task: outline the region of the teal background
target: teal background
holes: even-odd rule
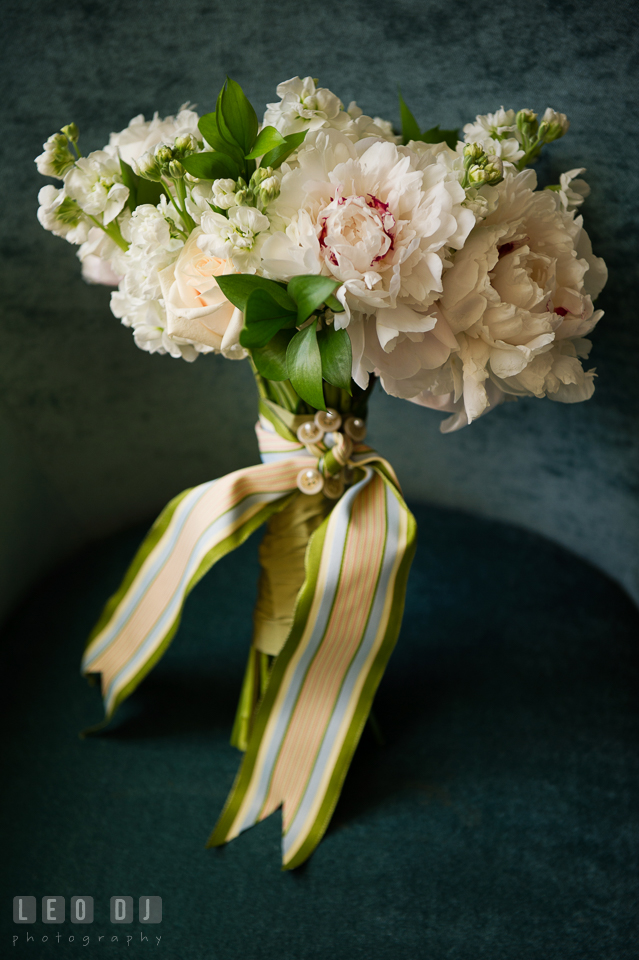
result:
[[[16,894],[94,895],[97,909],[113,895],[162,894],[167,914],[163,955],[173,960],[442,959],[629,960],[637,955],[637,610],[628,597],[639,598],[637,464],[637,155],[636,6],[625,0],[596,4],[534,0],[512,5],[441,0],[368,2],[163,2],[7,1],[2,9],[0,365],[0,590],[5,614],[2,674],[14,699],[6,726],[2,956],[10,944],[9,900]],[[35,216],[40,178],[32,161],[51,132],[72,119],[81,127],[84,150],[99,148],[136,113],[173,113],[189,98],[208,111],[227,72],[241,83],[260,113],[280,79],[309,74],[367,112],[398,121],[397,83],[423,126],[454,126],[501,105],[564,110],[573,122],[568,136],[549,148],[538,174],[550,183],[564,170],[584,165],[593,191],[583,210],[594,248],[611,269],[591,358],[599,376],[594,400],[574,407],[531,399],[507,405],[454,436],[439,435],[439,415],[376,393],[371,406],[371,439],[395,466],[420,524],[420,547],[411,580],[405,625],[375,706],[388,739],[381,752],[366,733],[329,833],[307,867],[290,876],[279,873],[279,822],[276,815],[219,853],[202,850],[238,766],[228,738],[248,640],[256,574],[256,544],[251,541],[197,586],[171,652],[131,700],[110,734],[81,743],[75,733],[99,717],[99,697],[76,674],[84,637],[125,570],[145,525],[175,492],[256,460],[254,391],[248,367],[210,356],[191,364],[141,353],[110,313],[108,290],[84,285],[73,248],[41,230]],[[116,955],[117,950],[50,945],[24,948],[25,957]]]

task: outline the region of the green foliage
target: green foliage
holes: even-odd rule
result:
[[[300,398],[315,408],[325,409],[322,381],[350,394],[352,357],[350,339],[347,333],[323,322],[318,331],[318,318],[311,318],[318,311],[321,319],[325,305],[335,312],[343,312],[343,307],[332,294],[340,282],[324,276],[305,275],[292,278],[286,287],[279,282],[248,274],[231,274],[216,279],[224,295],[244,313],[244,325],[240,334],[240,344],[250,351],[258,372],[269,381],[290,381]],[[304,324],[303,328],[296,332],[295,328]]]
[[[297,304],[297,323],[301,324],[324,303],[327,297],[333,294],[334,290],[340,285],[338,281],[328,277],[312,275],[303,275],[292,278],[287,287],[288,292]]]
[[[256,113],[238,83],[228,77],[218,96],[215,111],[201,116],[198,125],[200,132],[215,153],[195,154],[182,161],[185,168],[190,174],[200,179],[213,180],[221,178],[237,179],[241,175],[248,184],[256,167],[255,160],[262,156],[261,166],[276,168],[304,141],[305,132],[284,137],[272,126],[267,126],[258,134],[258,122]]]
[[[218,99],[216,114],[218,125],[225,137],[229,133],[233,142],[241,148],[244,156],[250,153],[257,137],[258,127],[258,121],[256,113],[239,84],[227,76],[226,81]]]
[[[287,369],[290,381],[299,396],[313,407],[317,409],[326,410],[322,384],[322,364],[316,329],[318,321],[314,320],[310,324],[293,336],[289,343],[287,350]]]
[[[288,146],[285,139],[273,126],[266,126],[260,132],[250,153],[246,154],[246,159],[256,159],[282,146]],[[263,165],[268,167],[268,164]]]
[[[420,129],[414,116],[406,104],[401,93],[401,89],[398,88],[399,101],[401,122],[402,126],[402,138],[404,145],[413,140],[419,140],[421,135]]]
[[[192,154],[181,161],[187,172],[199,179],[212,181],[218,179],[224,179],[228,178],[236,180],[240,173],[237,162],[229,154],[218,152],[206,152],[197,154]]]
[[[446,142],[451,149],[455,149],[458,139],[458,130],[443,130],[437,125],[422,133],[414,116],[406,104],[399,89],[399,102],[402,127],[402,141],[405,145],[412,140],[432,144]]]
[[[120,159],[120,165],[123,182],[129,189],[129,196],[127,200],[127,205],[132,212],[138,206],[145,204],[151,204],[155,206],[160,202],[160,198],[164,192],[161,183],[145,179],[138,176],[129,165],[124,160]]]
[[[296,303],[288,294],[284,285],[276,281],[250,274],[233,274],[217,277],[217,282],[225,297],[239,309],[245,312],[249,297],[256,289],[263,289],[282,307],[294,314],[296,310]]]
[[[346,391],[350,394],[351,388],[352,353],[350,337],[345,329],[337,330],[333,326],[324,328],[318,332],[318,343],[320,352],[322,372],[322,377],[330,384]]]
[[[289,135],[284,138],[284,143],[272,149],[264,155],[261,164],[263,166],[269,166],[274,169],[278,168],[285,159],[302,144],[306,135],[306,131]]]
[[[425,143],[432,144],[446,142],[450,149],[455,150],[459,137],[459,130],[444,130],[440,129],[439,124],[423,133],[418,139]]]
[[[248,298],[244,312],[244,325],[240,335],[240,344],[246,348],[264,347],[278,331],[285,327],[294,327],[296,316],[294,312],[288,310],[274,299],[266,289],[254,289]]]
[[[258,372],[265,378],[272,381],[284,381],[289,379],[287,363],[287,349],[291,338],[296,334],[291,330],[279,330],[269,342],[262,347],[252,349],[251,354]]]

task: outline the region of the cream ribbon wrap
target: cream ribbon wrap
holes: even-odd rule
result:
[[[354,480],[311,536],[306,551],[304,583],[297,597],[292,625],[283,648],[274,661],[263,698],[256,713],[239,773],[208,845],[222,845],[282,806],[284,870],[296,867],[312,853],[326,830],[401,624],[407,579],[415,545],[416,524],[404,501],[392,467],[368,446],[356,444],[348,462]],[[262,401],[260,422],[256,428],[263,463],[185,491],[168,504],[148,534],[116,594],[109,601],[88,642],[82,664],[83,675],[100,673],[106,721],[161,657],[177,630],[186,595],[217,560],[241,544],[257,527],[300,496],[296,483],[299,471],[319,463],[291,431],[290,415],[274,404]]]

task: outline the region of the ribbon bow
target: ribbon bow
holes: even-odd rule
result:
[[[255,529],[297,497],[325,488],[326,495],[336,499],[331,511],[311,537],[307,547],[304,583],[297,597],[292,627],[281,652],[274,660],[268,683],[254,720],[238,776],[207,846],[221,845],[283,806],[283,869],[291,869],[302,863],[317,846],[327,827],[401,624],[407,578],[414,550],[416,523],[405,503],[392,467],[373,449],[354,440],[327,421],[319,432],[308,427],[309,417],[294,417],[269,400],[261,400],[257,433],[262,463],[182,492],[167,505],[147,535],[116,594],[110,599],[88,642],[82,664],[83,675],[100,673],[106,722],[162,656],[177,630],[185,598],[205,573],[227,553],[239,546]]]

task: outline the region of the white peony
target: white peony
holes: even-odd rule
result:
[[[248,354],[239,344],[239,335],[243,325],[243,314],[227,300],[218,286],[216,277],[235,272],[231,261],[209,256],[203,253],[199,246],[202,236],[202,230],[194,230],[182,249],[176,261],[159,272],[159,276],[167,319],[166,329],[169,336],[195,341],[206,345],[230,359],[242,359]]]
[[[592,301],[605,282],[606,273],[603,261],[593,257],[581,220],[562,210],[556,195],[547,191],[535,192],[536,176],[530,169],[505,179],[497,188],[500,199],[496,209],[472,231],[463,248],[455,256],[453,266],[444,276],[444,290],[438,306],[458,341],[460,351],[448,361],[448,374],[443,373],[435,387],[413,399],[430,406],[435,395],[438,403],[456,412],[446,428],[455,429],[481,416],[505,395],[547,397],[564,402],[576,402],[592,396],[594,371],[584,371],[579,360],[587,357],[591,345],[585,338],[603,314],[594,310]],[[450,396],[443,393],[447,375],[451,384]]]
[[[298,157],[298,165],[283,174],[280,197],[267,208],[274,227],[261,248],[263,273],[282,281],[303,273],[331,275],[342,284],[337,293],[347,310],[335,318],[336,326],[348,326],[354,353],[353,375],[357,382],[365,386],[369,372],[382,370],[385,355],[398,351],[388,363],[396,367],[399,356],[407,356],[406,377],[424,362],[435,366],[441,364],[455,342],[430,308],[442,291],[442,276],[450,248],[460,248],[475,222],[474,214],[464,206],[465,194],[454,166],[457,155],[444,144],[429,146],[421,143],[418,150],[375,139],[354,144],[335,130],[320,130],[309,135]]]
[[[244,206],[234,206],[228,209],[228,218],[210,210],[201,217],[202,234],[199,239],[199,245],[202,251],[222,260],[230,260],[237,271],[244,273],[255,273],[261,262],[261,250],[266,239],[266,233],[270,227],[269,218],[254,207]]]
[[[102,217],[105,225],[115,219],[122,210],[128,198],[129,190],[123,183],[119,162],[104,151],[97,151],[79,159],[66,177],[65,188],[68,196],[75,200],[87,215],[95,217]]]
[[[65,188],[57,188],[52,185],[45,185],[38,193],[39,208],[37,212],[38,220],[45,229],[73,244],[83,244],[86,240],[92,223],[84,214],[75,200],[68,197]]]
[[[199,118],[197,113],[184,104],[177,115],[160,119],[156,111],[152,120],[146,121],[141,114],[132,119],[126,129],[110,134],[109,144],[103,149],[112,157],[121,157],[124,161],[133,166],[142,155],[163,142],[172,144],[176,137],[191,134],[201,141],[201,136],[197,126]]]

